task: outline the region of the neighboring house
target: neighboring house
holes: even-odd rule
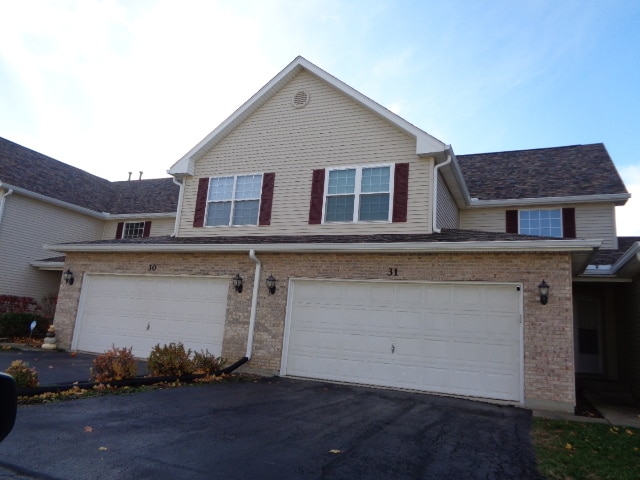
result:
[[[41,301],[44,297],[58,293],[64,261],[60,253],[45,250],[42,245],[73,241],[88,241],[127,236],[167,235],[173,233],[179,189],[171,178],[152,180],[113,182],[100,178],[4,139],[0,137],[0,264],[3,273],[0,277],[0,295],[26,296]]]
[[[74,272],[76,283],[61,286],[55,320],[60,345],[76,350],[100,353],[113,345],[133,348],[134,354],[144,358],[155,344],[182,341],[187,347],[246,362],[245,368],[254,372],[360,383],[500,400],[540,408],[572,411],[576,401],[575,368],[631,382],[637,379],[637,358],[631,345],[639,340],[638,242],[615,238],[614,208],[630,198],[604,147],[598,144],[456,157],[452,148],[409,123],[299,56],[169,170],[181,185],[174,236],[53,244],[48,248],[66,254],[65,268]],[[539,284],[549,284],[548,302],[541,298]]]

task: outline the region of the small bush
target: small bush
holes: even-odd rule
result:
[[[33,320],[36,320],[36,326],[32,334],[33,337],[43,339],[51,322],[36,314],[28,313],[6,313],[4,314],[0,314],[0,335],[4,336],[27,337],[31,335],[30,325]]]
[[[93,366],[90,371],[91,377],[95,382],[107,382],[134,378],[137,372],[137,366],[134,358],[132,354],[132,348],[125,348],[117,349],[114,344],[111,349],[100,355],[93,360]]]
[[[226,365],[226,360],[220,357],[217,357],[213,355],[207,350],[199,352],[194,352],[194,354],[192,362],[196,373],[202,373],[212,375],[220,371]]]
[[[191,351],[189,348],[186,352],[182,343],[171,343],[168,345],[161,346],[158,344],[153,348],[149,356],[147,366],[148,370],[154,375],[159,376],[180,376],[190,374],[194,371],[194,365],[190,359]]]
[[[36,300],[30,297],[25,297],[10,295],[0,295],[0,314],[10,313],[41,314],[41,309]]]
[[[38,374],[35,367],[29,367],[29,364],[21,360],[14,360],[6,370],[6,372],[14,378],[17,388],[28,388],[37,387],[39,383],[38,380]]]

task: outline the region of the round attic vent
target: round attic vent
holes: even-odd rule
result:
[[[293,100],[293,105],[297,108],[301,108],[307,105],[309,101],[309,95],[307,92],[303,91],[299,91],[294,95]]]

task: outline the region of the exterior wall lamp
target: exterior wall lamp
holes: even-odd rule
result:
[[[266,280],[266,285],[269,291],[270,295],[274,294],[276,290],[276,279],[272,276],[274,275],[270,275]]]
[[[538,286],[539,291],[540,295],[540,301],[542,305],[546,305],[548,301],[548,298],[550,286],[546,283],[544,279],[543,280]]]
[[[63,277],[66,285],[73,285],[74,281],[74,277],[72,271],[69,269],[68,269],[63,273]]]
[[[237,293],[241,293],[243,289],[243,280],[241,276],[240,276],[238,272],[234,277],[233,280],[233,285]]]

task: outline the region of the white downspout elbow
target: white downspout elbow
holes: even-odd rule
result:
[[[250,259],[255,262],[256,266],[254,278],[253,292],[251,308],[250,319],[247,343],[246,356],[247,360],[251,359],[252,353],[256,317],[258,296],[259,292],[259,285],[261,274],[261,270],[262,266],[260,260],[256,257],[254,248],[249,251]]]
[[[173,237],[177,237],[179,232],[182,207],[184,191],[184,177],[181,181],[177,181],[175,177],[172,177],[173,183],[179,186],[180,188],[176,216],[174,228]]]
[[[9,189],[4,193],[0,196],[0,223],[2,220],[5,203],[5,199],[12,194],[13,194],[13,189]],[[2,185],[1,183],[0,186]]]
[[[450,151],[448,152],[446,161],[434,167],[433,190],[433,194],[432,221],[432,229],[434,233],[441,233],[441,229],[437,225],[437,210],[438,178],[439,180],[438,174],[440,168],[447,165],[451,163],[452,157]]]

